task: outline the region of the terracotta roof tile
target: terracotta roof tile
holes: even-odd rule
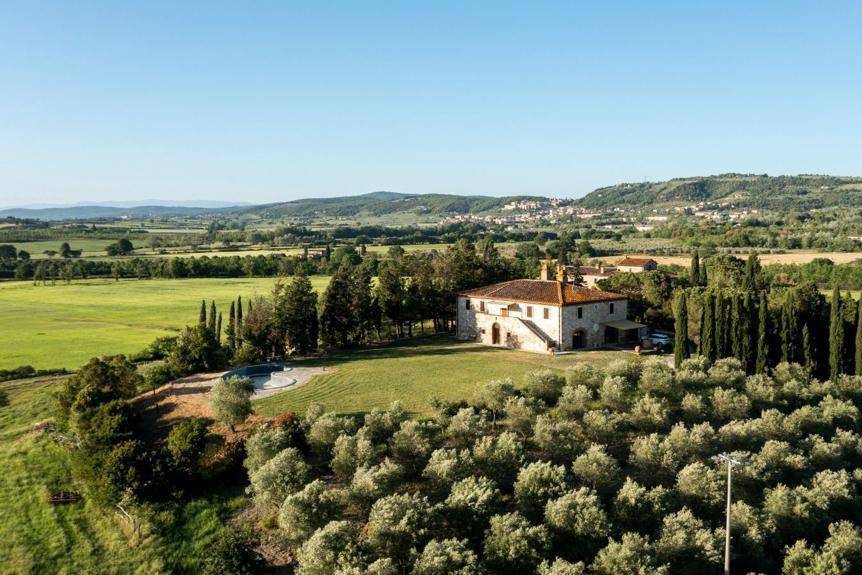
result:
[[[549,281],[526,279],[520,279],[500,283],[464,291],[459,295],[474,297],[481,297],[504,300],[520,301],[556,305],[569,305],[627,299],[623,295],[616,293],[565,284],[555,281]]]
[[[654,262],[654,260],[650,258],[625,257],[615,265],[622,266],[643,266],[648,264]]]

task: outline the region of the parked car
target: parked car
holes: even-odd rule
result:
[[[655,332],[650,332],[642,341],[642,345],[643,349],[653,349],[660,353],[673,349],[674,342],[673,341],[673,336],[667,334]]]

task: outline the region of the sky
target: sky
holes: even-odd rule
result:
[[[781,174],[816,173],[862,176],[862,3],[857,1],[659,2],[479,2],[216,2],[24,2],[0,1],[0,205],[138,200],[145,198],[194,201],[270,202],[386,190],[402,192],[579,197],[598,187],[619,183],[731,172]]]

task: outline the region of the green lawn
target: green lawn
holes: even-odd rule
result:
[[[342,413],[361,413],[376,407],[384,407],[396,400],[402,401],[408,410],[418,415],[428,414],[431,408],[429,402],[434,396],[450,400],[471,399],[478,388],[486,382],[497,378],[512,377],[517,386],[521,384],[525,373],[547,367],[561,370],[582,361],[603,365],[615,358],[635,358],[632,354],[615,351],[589,351],[553,356],[492,348],[445,338],[435,338],[401,345],[358,350],[322,359],[298,361],[295,366],[324,366],[328,372],[314,377],[307,385],[254,402],[258,413],[272,415],[287,411],[303,413],[309,404],[317,402],[332,410]]]
[[[59,446],[48,436],[31,430],[33,423],[50,417],[54,403],[51,393],[58,383],[50,378],[0,383],[9,396],[9,405],[0,409],[0,505],[0,572],[12,574],[153,573],[193,572],[195,561],[203,555],[230,514],[244,505],[245,499],[237,489],[212,486],[207,495],[180,505],[165,505],[152,519],[149,527],[137,541],[116,514],[86,501],[73,505],[53,506],[46,501],[50,495],[60,490],[77,491],[69,469],[69,452]]]
[[[59,282],[54,286],[34,286],[29,282],[0,282],[0,370],[30,364],[37,368],[77,368],[95,355],[138,352],[159,336],[175,333],[185,325],[196,322],[201,299],[215,300],[226,321],[230,301],[241,295],[246,302],[251,296],[268,294],[277,279],[273,278],[241,278],[237,279],[127,280],[117,282],[107,279],[81,280],[68,285]],[[321,289],[329,280],[324,276],[316,276],[311,279],[316,288]]]

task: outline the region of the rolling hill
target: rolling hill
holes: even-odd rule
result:
[[[778,176],[733,174],[723,174],[705,177],[677,178],[662,182],[627,183],[597,189],[578,201],[578,205],[592,209],[605,209],[617,207],[632,209],[679,206],[707,202],[729,203],[741,207],[765,210],[803,210],[830,207],[862,206],[862,178],[821,175]]]
[[[374,216],[382,216],[398,213],[409,213],[444,216],[456,214],[475,214],[495,211],[511,201],[523,199],[545,199],[532,196],[513,196],[503,197],[450,195],[446,194],[409,194],[380,191],[354,196],[305,199],[247,208],[239,212],[258,214],[266,218],[289,217],[352,217],[361,215]]]

